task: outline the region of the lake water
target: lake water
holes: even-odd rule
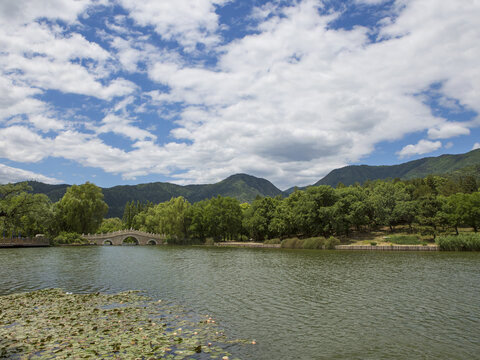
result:
[[[73,292],[117,292],[134,289],[142,290],[147,294],[184,307],[195,314],[208,314],[217,319],[228,336],[237,339],[255,339],[258,345],[232,345],[229,351],[236,357],[246,359],[480,359],[480,253],[303,251],[299,250],[184,247],[73,247],[10,249],[0,249],[0,295],[53,287]]]

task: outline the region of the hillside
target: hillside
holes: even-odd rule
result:
[[[174,197],[182,196],[192,203],[220,195],[233,197],[242,202],[251,202],[257,195],[264,196],[273,196],[282,195],[282,191],[277,188],[267,180],[244,174],[237,174],[231,176],[226,179],[214,184],[194,185],[188,185],[184,186],[161,182],[133,185],[116,186],[109,188],[103,188],[104,199],[109,207],[108,217],[122,217],[125,204],[133,200],[136,201],[157,203],[167,201]],[[50,185],[38,182],[28,182],[33,189],[33,193],[44,193],[54,202],[61,199],[69,185]]]
[[[480,164],[480,148],[464,154],[452,155],[443,155],[436,157],[429,157],[416,160],[397,165],[385,166],[352,165],[331,171],[329,174],[313,185],[328,185],[335,186],[340,182],[348,186],[357,182],[362,183],[368,180],[373,180],[391,178],[409,179],[418,178],[422,178],[432,174],[442,175],[459,173],[474,172]]]

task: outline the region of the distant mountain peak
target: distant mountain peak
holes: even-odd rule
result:
[[[340,182],[347,186],[355,184],[357,182],[361,184],[368,180],[374,180],[390,178],[398,178],[406,180],[416,178],[422,178],[432,174],[442,175],[470,166],[480,164],[480,148],[466,153],[453,155],[451,154],[446,154],[435,157],[427,157],[410,161],[396,165],[382,165],[378,166],[362,165],[351,165],[341,168],[333,170],[314,185],[328,185],[335,186]]]

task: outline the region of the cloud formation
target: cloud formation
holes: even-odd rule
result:
[[[437,150],[442,147],[442,143],[439,141],[434,142],[427,140],[421,140],[415,145],[412,144],[405,146],[402,150],[398,152],[399,157],[402,158],[409,157],[415,155],[421,155],[429,153]]]
[[[0,163],[0,184],[20,182],[23,181],[37,181],[49,184],[59,184],[63,181],[55,178],[49,177],[29,171],[12,167]]]
[[[376,145],[383,142],[400,142],[412,134],[422,134],[429,139],[405,146],[396,153],[401,158],[426,154],[443,147],[439,140],[469,136],[472,128],[479,125],[480,59],[480,4],[470,1],[398,0],[373,23],[346,29],[341,26],[344,10],[329,10],[321,0],[304,0],[285,6],[273,0],[260,8],[253,7],[245,31],[229,42],[223,35],[237,24],[226,22],[220,12],[234,0],[168,1],[73,1],[40,0],[36,2],[5,0],[0,5],[0,90],[0,158],[21,162],[34,162],[51,157],[67,159],[129,179],[157,173],[180,183],[203,183],[217,181],[239,171],[265,177],[281,187],[314,183],[332,169],[360,161],[374,152]],[[374,9],[389,2],[378,0],[354,0],[353,4]],[[475,114],[466,119],[447,115],[459,108]],[[434,111],[433,102],[446,110],[440,113]],[[122,8],[117,14],[114,4]]]

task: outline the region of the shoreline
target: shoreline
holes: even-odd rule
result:
[[[220,243],[215,243],[214,246],[225,247],[240,247],[259,248],[280,248],[282,244],[266,244],[258,242],[218,242]]]
[[[380,251],[439,251],[439,247],[436,245],[428,245],[426,246],[420,245],[356,245],[337,245],[334,250],[353,251],[363,250]],[[214,247],[215,246],[222,247],[234,247],[257,248],[281,248],[281,244],[267,244],[256,242],[250,242],[246,243],[242,242],[222,242],[220,243],[215,243]]]

